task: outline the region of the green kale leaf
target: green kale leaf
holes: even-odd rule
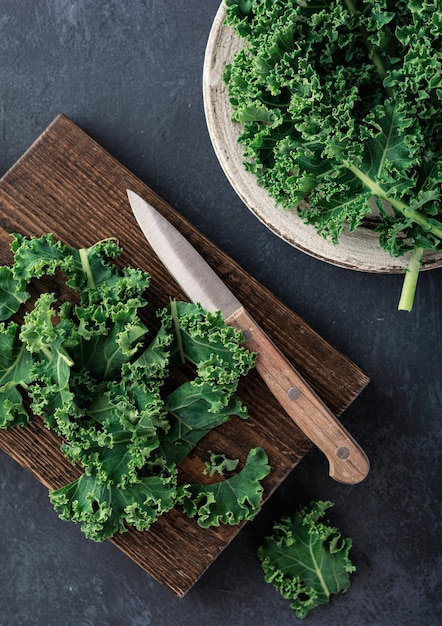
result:
[[[198,524],[202,527],[218,526],[222,523],[237,524],[241,521],[254,519],[259,510],[259,504],[262,500],[263,488],[260,481],[270,473],[267,456],[263,448],[253,448],[249,453],[245,464],[241,471],[231,477],[219,482],[210,484],[194,484],[186,485],[185,492],[181,493],[181,503],[188,517],[197,517]]]
[[[258,549],[258,556],[265,574],[266,581],[274,586],[286,600],[290,600],[297,617],[304,618],[315,607],[328,602],[332,595],[347,591],[350,586],[350,575],[355,569],[349,558],[349,553],[352,543],[351,539],[343,539],[339,531],[323,519],[326,510],[334,505],[330,501],[317,501],[311,503],[310,507],[301,507],[293,516],[284,516],[274,525],[273,532]]]
[[[93,288],[99,285],[106,285],[110,287],[114,282],[119,280],[119,273],[115,271],[115,267],[107,262],[106,258],[117,257],[122,251],[115,240],[109,239],[98,242],[90,248],[78,249],[67,246],[54,239],[53,234],[27,238],[15,232],[11,246],[14,257],[13,274],[16,279],[28,282],[32,278],[39,278],[45,275],[54,275],[58,268],[68,277],[67,284],[80,292],[83,287]]]
[[[177,493],[176,482],[176,472],[164,473],[140,478],[135,482],[123,488],[119,488],[108,482],[100,480],[96,475],[83,474],[75,481],[61,488],[50,493],[50,500],[54,507],[59,513],[61,519],[73,521],[81,524],[81,528],[86,537],[98,542],[110,537],[117,532],[125,532],[128,526],[132,526],[139,530],[148,530],[161,514],[166,513],[175,506]]]

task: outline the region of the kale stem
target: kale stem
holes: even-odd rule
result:
[[[422,262],[423,254],[423,248],[418,247],[412,251],[406,271],[400,299],[398,306],[398,310],[401,310],[410,312],[413,306],[419,273]]]
[[[50,362],[53,356],[53,355],[49,347],[45,345],[42,345],[41,348],[42,353],[43,353],[48,360]]]
[[[86,273],[87,277],[87,284],[88,288],[94,288],[95,284],[89,262],[88,257],[88,248],[79,249],[79,253],[82,269]]]
[[[430,233],[439,239],[442,239],[442,227],[429,221],[427,217],[415,209],[408,207],[405,203],[400,200],[390,197],[379,184],[358,168],[347,161],[343,164],[357,176],[366,187],[371,191],[373,195],[381,198],[391,205],[396,210],[413,222],[421,226],[424,232]]]

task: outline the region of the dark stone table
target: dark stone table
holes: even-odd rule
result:
[[[95,544],[85,539],[78,527],[60,520],[48,501],[47,490],[6,455],[0,452],[0,558],[1,568],[0,625],[7,626],[268,626],[298,623],[289,605],[264,579],[255,551],[276,517],[311,499],[329,499],[336,503],[329,516],[345,536],[353,537],[352,559],[357,568],[350,591],[311,613],[306,624],[342,626],[436,626],[442,622],[441,485],[440,447],[442,432],[442,269],[421,274],[414,310],[410,314],[396,311],[403,277],[356,273],[318,261],[284,243],[258,222],[235,194],[217,162],[206,127],[202,101],[202,71],[205,46],[219,0],[1,0],[0,7],[0,175],[6,172],[59,112],[63,112],[158,193],[370,376],[369,386],[343,416],[343,422],[367,451],[373,465],[369,477],[357,486],[344,486],[329,479],[324,458],[315,449],[304,459],[265,506],[261,514],[240,533],[183,600],[178,600],[109,543]]]

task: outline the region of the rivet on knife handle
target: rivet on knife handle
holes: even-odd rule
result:
[[[310,440],[326,455],[330,467],[329,472],[331,477],[340,482],[354,484],[364,479],[369,471],[369,460],[361,448],[301,376],[287,360],[245,309],[242,307],[226,318],[225,322],[244,332],[246,347],[257,354],[256,368],[262,378],[282,407]]]

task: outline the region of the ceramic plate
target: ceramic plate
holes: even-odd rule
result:
[[[216,155],[228,179],[239,196],[252,213],[275,234],[290,244],[312,256],[335,265],[356,270],[383,273],[398,273],[404,271],[408,263],[408,255],[396,259],[380,248],[378,236],[369,225],[359,227],[355,233],[342,233],[339,246],[327,241],[317,234],[313,227],[305,224],[298,216],[296,210],[286,211],[276,207],[275,202],[264,189],[259,186],[254,175],[246,171],[243,165],[242,147],[238,143],[241,126],[231,120],[232,109],[228,100],[227,89],[221,78],[226,64],[232,61],[234,56],[244,45],[231,28],[224,25],[225,13],[224,3],[222,3],[217,13],[209,36],[204,63],[203,80],[203,89],[205,113],[209,132]],[[429,269],[442,266],[442,253],[428,252],[424,258],[422,269]]]

